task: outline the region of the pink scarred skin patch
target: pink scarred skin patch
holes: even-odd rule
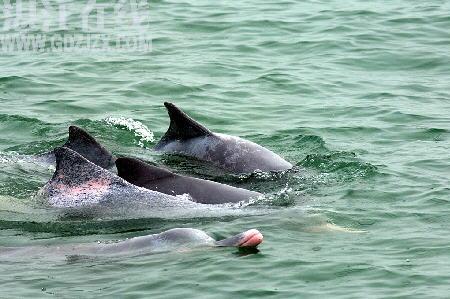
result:
[[[96,179],[94,180],[88,181],[84,183],[74,187],[71,187],[64,184],[60,183],[55,184],[54,186],[59,192],[64,193],[70,196],[75,196],[84,193],[101,193],[99,194],[106,192],[111,182],[107,179]]]
[[[243,233],[244,235],[241,241],[238,246],[239,247],[255,247],[262,243],[263,241],[263,236],[259,231],[255,229],[251,229]]]

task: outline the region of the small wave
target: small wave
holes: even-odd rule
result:
[[[252,177],[259,179],[266,180],[272,179],[276,174],[276,173],[269,172],[265,172],[258,169],[253,172],[254,173],[246,174],[242,174],[237,177],[241,180],[245,180]]]
[[[203,204],[202,207],[207,207],[211,210],[212,209],[229,209],[234,211],[234,210],[243,208],[257,204],[265,199],[264,195],[257,196],[259,197],[248,199],[250,200],[244,200],[237,202],[233,202],[217,204],[212,205],[208,204]],[[181,195],[176,195],[176,197],[182,201],[185,201],[196,202],[194,198],[189,194],[186,193]]]
[[[296,195],[297,195],[293,188],[288,185],[290,184],[286,183],[285,187],[270,196],[269,195],[270,205],[275,206],[284,207],[291,206],[295,204]]]
[[[108,124],[114,126],[125,128],[130,131],[134,133],[135,136],[140,138],[138,142],[138,146],[145,147],[145,142],[154,142],[154,134],[147,126],[142,123],[131,118],[119,117],[107,117],[104,121]]]
[[[342,180],[351,180],[360,177],[367,177],[378,173],[377,166],[362,161],[357,158],[355,153],[351,152],[333,152],[329,154],[309,154],[297,165],[306,168],[314,168],[323,173],[333,174],[338,176]]]
[[[9,157],[5,156],[2,154],[0,154],[0,163],[9,163],[11,160]]]
[[[9,164],[16,163],[20,160],[20,156],[16,153],[10,153],[8,154],[0,153],[0,163],[3,164]]]

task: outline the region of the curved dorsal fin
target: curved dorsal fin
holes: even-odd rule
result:
[[[67,186],[78,186],[92,180],[105,180],[109,182],[119,181],[114,176],[106,170],[92,163],[76,152],[71,149],[64,147],[59,147],[54,149],[54,153],[56,158],[56,169],[50,182],[61,184]]]
[[[75,151],[93,163],[103,168],[107,169],[114,165],[114,156],[99,143],[94,138],[84,130],[76,126],[69,126],[69,137],[67,141],[63,146],[64,147],[71,149]]]
[[[165,107],[167,108],[170,119],[170,124],[169,128],[156,147],[172,140],[184,140],[197,137],[211,135],[212,133],[211,131],[190,117],[180,109],[173,104],[168,102],[164,102]]]
[[[142,186],[146,183],[152,181],[164,178],[173,177],[177,175],[166,169],[157,167],[144,162],[140,160],[133,158],[121,157],[116,160],[116,165],[118,172],[118,176],[133,184],[137,186]]]

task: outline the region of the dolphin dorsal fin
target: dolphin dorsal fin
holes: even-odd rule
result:
[[[62,185],[72,187],[82,185],[90,181],[103,181],[109,183],[121,183],[122,180],[114,176],[106,170],[92,163],[76,152],[71,149],[64,147],[59,147],[54,150],[56,161],[56,169],[50,183],[56,183],[60,186]]]
[[[103,168],[107,169],[114,165],[115,157],[89,134],[84,130],[76,126],[69,126],[69,137],[67,141],[63,146],[64,147],[71,149],[75,151],[91,162]]]
[[[166,101],[164,104],[168,111],[170,119],[170,124],[169,128],[157,146],[163,143],[173,140],[184,140],[197,137],[211,135],[212,133],[211,131],[190,117],[180,109],[173,104]]]
[[[170,177],[176,176],[174,173],[166,169],[157,167],[144,162],[140,160],[133,158],[121,157],[116,160],[116,166],[118,171],[118,175],[125,180],[134,185],[142,187],[145,183],[152,181]]]
[[[94,164],[86,159],[78,153],[66,147],[60,147],[53,150],[56,158],[56,169],[52,178],[37,194],[44,197],[51,206],[66,208],[95,204],[108,199],[107,195],[112,186],[116,188],[132,186],[124,180],[104,169]]]

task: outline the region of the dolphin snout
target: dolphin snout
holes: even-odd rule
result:
[[[242,233],[242,237],[241,241],[238,246],[239,247],[255,247],[262,243],[263,239],[263,235],[256,229],[252,229]]]
[[[233,236],[223,240],[217,241],[216,244],[218,246],[242,247],[255,247],[259,245],[263,240],[263,235],[256,229],[253,229],[246,231],[237,235]]]

